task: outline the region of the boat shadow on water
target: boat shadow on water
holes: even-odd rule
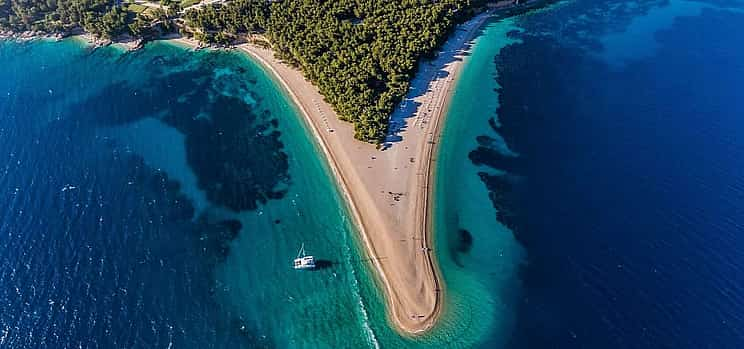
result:
[[[315,268],[311,270],[316,271],[332,268],[335,265],[339,264],[338,262],[334,262],[330,260],[322,259],[317,259],[315,262]]]

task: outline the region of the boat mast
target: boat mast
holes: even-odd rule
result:
[[[305,257],[304,244],[305,243],[302,243],[301,248],[298,254],[297,258]]]

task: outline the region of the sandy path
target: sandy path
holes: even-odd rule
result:
[[[484,13],[458,27],[436,60],[423,63],[411,85],[410,92],[391,117],[391,131],[387,138],[385,151],[376,150],[375,146],[353,139],[353,125],[339,120],[330,105],[325,102],[316,87],[304,78],[301,72],[277,60],[271,50],[250,44],[243,44],[238,46],[273,73],[301,110],[305,119],[324,153],[349,206],[379,280],[385,290],[391,320],[401,332],[411,334],[424,332],[433,326],[441,310],[442,292],[439,273],[432,253],[429,226],[429,200],[432,157],[438,140],[440,120],[445,113],[451,89],[462,64],[462,57],[476,33],[490,14]],[[194,42],[187,39],[175,40],[193,46]]]

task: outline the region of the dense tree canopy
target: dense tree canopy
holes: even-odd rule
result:
[[[420,58],[433,52],[442,42],[458,20],[469,17],[471,9],[484,1],[450,0],[302,0],[289,1],[234,0],[225,4],[216,4],[188,11],[185,16],[186,22],[196,38],[204,42],[224,44],[235,39],[241,34],[263,34],[271,43],[273,48],[281,58],[301,68],[308,79],[316,84],[329,103],[333,105],[341,118],[354,123],[356,138],[376,143],[383,139],[387,130],[389,114],[407,91],[409,81]]]
[[[168,7],[168,12],[155,9],[150,9],[146,11],[134,11],[134,8],[147,9],[143,6],[114,0],[0,0],[0,30],[8,30],[16,32],[29,31],[36,31],[55,34],[67,34],[76,29],[81,29],[97,37],[105,39],[113,39],[123,34],[130,34],[136,37],[145,37],[150,35],[154,26],[167,29],[173,17],[177,16],[178,3]]]
[[[127,31],[127,14],[118,6],[114,6],[112,1],[108,0],[0,0],[0,28],[18,31],[31,30],[49,32],[66,32],[73,28],[82,28],[88,32],[103,38],[111,38]]]
[[[201,42],[226,45],[236,40],[239,34],[246,33],[262,32],[266,26],[266,22],[268,18],[268,2],[264,0],[234,0],[224,4],[205,6],[203,8],[186,11],[184,18],[188,26],[192,31],[195,38]]]

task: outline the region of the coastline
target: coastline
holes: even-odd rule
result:
[[[432,232],[431,201],[433,188],[430,184],[436,166],[432,166],[441,134],[441,120],[446,114],[452,90],[462,65],[462,56],[466,54],[474,37],[482,26],[491,16],[493,12],[486,12],[457,27],[457,31],[466,31],[453,35],[441,52],[451,52],[451,57],[444,53],[443,64],[434,64],[433,72],[445,71],[449,74],[445,81],[438,78],[426,80],[427,93],[409,99],[414,102],[427,100],[432,109],[425,126],[413,131],[403,131],[405,138],[419,147],[412,153],[409,146],[394,144],[389,151],[379,152],[371,145],[354,140],[352,126],[338,120],[331,107],[324,102],[314,86],[302,76],[301,72],[277,60],[271,50],[249,44],[243,44],[236,46],[266,68],[287,92],[299,109],[325,156],[349,208],[371,261],[376,270],[375,274],[385,291],[390,320],[401,333],[409,335],[421,334],[434,326],[442,311],[443,286],[440,271],[432,252]],[[381,245],[374,241],[375,235],[370,234],[371,228],[384,227],[384,223],[379,220],[386,212],[369,213],[389,202],[378,198],[370,200],[370,182],[365,183],[353,175],[353,163],[367,154],[373,159],[392,154],[391,149],[402,150],[389,157],[401,159],[398,153],[416,154],[420,165],[407,167],[409,181],[398,180],[399,184],[409,185],[407,194],[416,198],[412,205],[397,206],[398,220],[406,220],[414,229],[381,236],[389,243]],[[391,250],[389,237],[406,237],[412,233],[411,248],[407,249],[408,259],[401,255],[401,251]],[[400,278],[401,268],[416,268],[415,278]],[[385,260],[391,256],[410,263],[392,266]],[[407,290],[413,290],[415,296],[423,296],[423,306],[410,302],[419,298],[404,294]],[[410,280],[418,281],[416,289],[399,284]],[[339,130],[351,138],[340,142],[336,141]],[[193,47],[196,43],[185,38],[174,41]],[[421,118],[419,109],[402,118]],[[418,310],[418,316],[409,318],[406,314]],[[416,79],[429,76],[424,72],[419,72]],[[382,168],[393,174],[397,167]],[[360,205],[368,215],[361,214]],[[421,308],[429,311],[421,315]],[[346,152],[349,147],[357,151]],[[401,210],[408,214],[401,217]],[[404,201],[399,197],[392,201]],[[424,257],[419,260],[416,255]]]
[[[141,49],[144,45],[144,41],[140,39],[135,39],[127,36],[115,41],[98,38],[86,32],[79,32],[69,35],[63,35],[58,33],[54,34],[50,34],[41,32],[28,31],[17,33],[6,31],[0,31],[0,41],[5,40],[19,42],[32,42],[37,40],[46,41],[52,41],[56,42],[66,39],[76,40],[88,47],[95,49],[108,46],[112,46],[127,51],[135,51]]]
[[[327,137],[323,136],[322,126],[317,117],[313,117],[313,113],[306,108],[307,96],[300,97],[295,91],[296,87],[291,86],[288,81],[288,75],[277,72],[277,65],[285,65],[273,58],[273,52],[259,47],[244,44],[237,47],[258,62],[270,72],[291,97],[295,104],[304,116],[304,121],[310,130],[324,155],[344,198],[345,202],[351,213],[354,224],[359,231],[362,242],[369,256],[369,260],[377,271],[373,274],[383,287],[388,305],[387,309],[391,312],[390,317],[395,327],[405,333],[413,334],[422,332],[431,327],[434,321],[421,330],[408,326],[400,321],[400,306],[394,306],[399,300],[395,298],[396,291],[389,280],[388,275],[380,262],[386,257],[380,255],[370,237],[369,232],[357,203],[360,199],[355,197],[350,188],[356,185],[342,172],[340,161],[331,149]],[[354,139],[364,148],[364,152],[374,153],[378,151],[369,144],[365,144]],[[326,104],[322,99],[312,99],[311,103]],[[342,131],[351,136],[353,132],[350,123],[348,129]],[[333,113],[329,115],[334,121],[338,121],[337,116]],[[333,110],[328,104],[324,109]],[[304,82],[314,88],[308,80]],[[434,310],[439,311],[437,306]],[[301,74],[298,70],[296,74]]]

